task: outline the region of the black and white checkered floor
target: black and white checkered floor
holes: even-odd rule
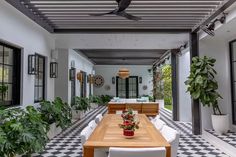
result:
[[[229,132],[225,134],[220,135],[215,132],[212,130],[205,130],[209,133],[210,133],[221,140],[227,143],[236,148],[236,133],[234,132]]]
[[[80,141],[80,133],[83,128],[93,119],[94,119],[97,114],[101,113],[105,113],[108,109],[105,107],[100,107],[88,113],[84,118],[80,120],[75,122],[72,126],[56,137],[51,140],[48,144],[44,152],[36,157],[82,157],[82,147]],[[178,153],[178,157],[228,157],[223,153],[216,148],[208,143],[203,139],[199,136],[194,136],[191,132],[191,127],[192,129],[191,123],[175,122],[171,121],[171,113],[163,109],[161,111],[161,119],[166,122],[169,126],[173,127],[181,133],[180,142]]]

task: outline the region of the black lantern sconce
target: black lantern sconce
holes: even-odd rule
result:
[[[56,62],[51,62],[50,65],[50,78],[57,78],[58,76],[58,63]]]
[[[36,75],[37,74],[36,65],[36,55],[35,54],[33,55],[28,55],[28,74],[31,75]]]
[[[139,83],[142,84],[142,77],[139,77]]]
[[[112,77],[112,84],[115,84],[115,77]]]
[[[71,68],[69,71],[69,77],[70,81],[75,81],[76,69],[75,68]]]

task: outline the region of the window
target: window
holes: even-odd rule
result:
[[[233,124],[236,124],[236,40],[235,40],[231,42],[230,43],[230,55],[231,71],[231,81],[232,97],[232,108],[233,120]]]
[[[45,57],[44,57],[40,55],[36,54],[36,72],[35,79],[34,96],[34,101],[36,102],[40,102],[45,99],[45,91],[44,93],[45,89]]]
[[[116,79],[116,96],[122,98],[138,98],[138,76],[130,76],[129,78],[123,79],[122,79],[118,77]]]
[[[19,105],[20,103],[20,83],[21,78],[20,74],[21,66],[21,56],[20,49],[18,49],[2,43],[0,43],[0,101],[1,105],[8,106],[12,106]]]

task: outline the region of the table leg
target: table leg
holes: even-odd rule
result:
[[[171,147],[166,147],[166,157],[171,157]]]
[[[92,147],[84,147],[83,152],[83,157],[94,157],[94,148]]]

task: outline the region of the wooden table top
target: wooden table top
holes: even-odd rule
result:
[[[95,148],[108,147],[131,147],[135,148],[140,147],[165,147],[169,149],[170,149],[170,145],[161,134],[154,126],[147,117],[147,116],[143,114],[139,114],[138,117],[140,124],[139,123],[140,128],[139,129],[135,131],[135,136],[131,139],[126,139],[123,135],[123,129],[119,128],[118,124],[122,124],[122,119],[120,115],[112,114],[106,114],[84,145],[84,148],[88,148],[91,147]]]

